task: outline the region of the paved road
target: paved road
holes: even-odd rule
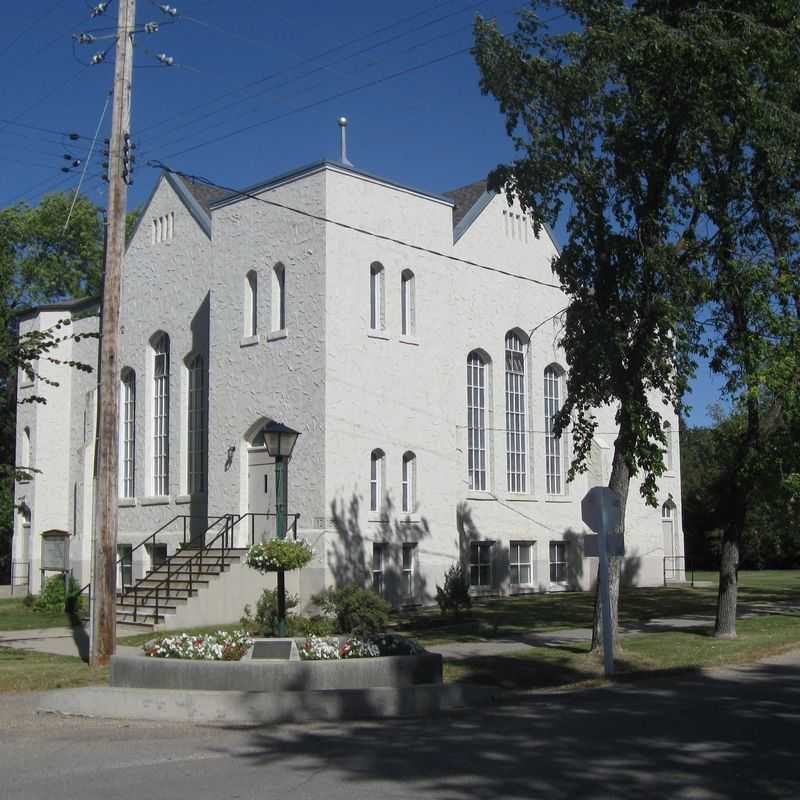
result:
[[[123,723],[32,717],[35,701],[29,696],[4,696],[0,717],[0,795],[6,800],[115,800],[223,798],[338,800],[423,797],[427,800],[495,800],[499,798],[672,798],[705,800],[800,797],[800,655],[799,651],[750,667],[695,673],[570,694],[531,694],[508,708],[456,714],[428,721],[405,720],[382,723],[312,724],[265,728],[231,728]]]

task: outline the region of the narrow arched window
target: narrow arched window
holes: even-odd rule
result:
[[[272,275],[272,331],[281,331],[285,329],[286,325],[285,315],[286,313],[286,300],[285,269],[284,265],[279,263],[274,267]]]
[[[673,559],[676,554],[674,527],[674,506],[669,500],[662,505],[662,527],[664,554],[665,558]],[[675,565],[671,563],[664,566],[666,570],[674,569]]]
[[[402,470],[402,493],[401,510],[406,513],[413,513],[416,503],[416,455],[412,452],[408,451],[403,455]]]
[[[26,426],[23,430],[21,451],[20,458],[20,466],[27,468],[31,467],[31,435],[30,428]]]
[[[669,421],[663,423],[663,431],[665,439],[664,462],[666,471],[673,471],[673,454],[672,427]]]
[[[120,496],[124,498],[131,498],[135,496],[135,425],[136,383],[135,372],[130,369],[124,369],[121,374],[120,395]]]
[[[527,413],[525,359],[524,347],[519,335],[512,331],[505,336],[505,388],[506,410],[507,490],[513,493],[525,493],[527,489],[528,451],[527,428]]]
[[[384,267],[378,262],[373,262],[370,268],[370,330],[379,331],[384,329],[385,325],[384,286]]]
[[[385,455],[383,451],[379,449],[374,449],[371,454],[370,477],[370,511],[375,512],[380,511],[381,498],[383,489],[385,462]]]
[[[202,356],[197,355],[189,362],[188,371],[187,468],[187,486],[189,494],[202,494],[206,492],[206,454],[207,450],[206,435],[206,389],[207,385],[205,363]]]
[[[402,273],[401,278],[401,333],[405,336],[414,336],[416,332],[415,282],[415,277],[413,272],[409,269],[405,269]]]
[[[555,418],[561,408],[563,389],[563,371],[555,365],[549,365],[544,372],[544,410],[545,432],[545,460],[546,488],[547,494],[559,495],[564,493],[564,471],[565,461],[562,443],[562,438],[555,435]]]
[[[157,496],[166,496],[169,492],[169,381],[170,359],[170,342],[167,334],[159,334],[153,345],[153,494]]]
[[[474,351],[468,355],[467,366],[467,400],[468,462],[469,488],[473,490],[485,491],[487,487],[486,424],[487,386],[487,372],[485,360],[479,352]]]
[[[256,271],[251,271],[246,274],[245,285],[244,310],[244,326],[243,335],[246,337],[256,336],[258,332],[258,277]]]

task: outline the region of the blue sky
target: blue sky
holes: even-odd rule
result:
[[[168,17],[150,0],[137,0],[137,23],[159,22],[159,31],[136,38],[132,137],[137,146],[137,168],[129,202],[132,207],[146,200],[158,173],[144,163],[149,159],[237,188],[322,158],[338,156],[338,115],[349,117],[348,155],[356,166],[435,193],[474,181],[513,155],[496,102],[479,94],[477,69],[469,53],[473,15],[496,18],[502,29],[511,31],[521,0],[410,0],[402,5],[351,0],[338,3],[299,4],[280,0],[169,0],[179,16]],[[20,200],[35,204],[44,191],[74,188],[80,172],[62,173],[66,153],[85,160],[113,79],[113,50],[100,65],[87,65],[93,55],[107,49],[112,40],[103,38],[116,23],[117,3],[113,0],[105,14],[90,20],[89,8],[100,0],[41,0],[35,3],[4,3],[0,59],[0,207]],[[689,421],[698,425],[707,420],[706,407],[718,399],[718,388],[703,367],[694,382]],[[104,206],[106,184],[101,180],[102,140],[110,128],[110,106],[82,189],[91,199]],[[87,45],[76,44],[72,35],[91,31],[97,40]],[[159,52],[173,57],[177,66],[165,67],[156,60]],[[63,133],[76,132],[86,137],[72,143]]]

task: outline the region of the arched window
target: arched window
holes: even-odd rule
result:
[[[414,336],[416,332],[415,286],[415,277],[413,272],[409,269],[405,269],[402,273],[401,278],[401,333],[405,336]]]
[[[485,491],[487,487],[486,424],[487,384],[487,371],[485,358],[476,350],[468,355],[467,364],[468,466],[469,488],[473,490]]]
[[[279,331],[284,330],[286,326],[285,316],[286,304],[285,269],[283,264],[279,263],[274,266],[272,277],[272,331]]]
[[[670,422],[666,421],[663,424],[663,431],[666,442],[664,453],[664,460],[665,468],[668,472],[673,470],[673,455],[672,428]]]
[[[674,524],[674,506],[670,501],[666,501],[662,506],[662,526],[664,555],[667,559],[676,556],[675,547]],[[665,569],[674,569],[674,564],[666,564]]]
[[[370,511],[375,512],[380,510],[384,480],[385,460],[385,453],[380,449],[376,449],[371,452],[370,479]]]
[[[408,451],[403,455],[402,470],[402,499],[401,508],[402,512],[409,513],[413,512],[416,504],[416,455],[412,452]]]
[[[27,468],[31,467],[31,435],[30,428],[26,426],[23,430],[20,460],[20,467]]]
[[[153,346],[153,485],[153,495],[164,496],[169,494],[169,380],[170,358],[170,342],[167,334],[162,333],[155,340]]]
[[[384,283],[384,267],[378,262],[373,262],[370,268],[370,329],[376,331],[383,330],[385,326]]]
[[[513,493],[525,493],[527,489],[527,468],[528,461],[526,381],[525,370],[525,355],[522,340],[516,332],[512,331],[505,336],[505,388],[506,410],[507,490]]]
[[[188,444],[187,453],[187,486],[189,494],[202,494],[206,491],[206,373],[203,356],[197,355],[188,363],[188,399],[187,440]]]
[[[258,279],[256,271],[249,271],[246,276],[245,281],[244,312],[244,322],[243,335],[246,337],[256,336],[258,333]]]
[[[120,496],[124,498],[131,498],[135,496],[135,423],[136,383],[135,372],[130,369],[124,369],[121,374],[120,395]]]
[[[546,490],[547,494],[557,495],[564,494],[564,477],[565,455],[561,437],[556,437],[554,433],[554,420],[561,408],[563,389],[563,371],[555,365],[549,365],[544,372],[544,409],[545,431],[545,458]]]

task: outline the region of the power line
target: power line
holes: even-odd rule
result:
[[[238,87],[230,87],[223,93],[201,103],[166,117],[141,129],[141,133],[145,133],[183,116],[214,104],[221,100],[227,100],[233,92],[241,92],[290,72],[290,69],[284,69],[267,75],[253,81],[248,82]],[[374,30],[367,34],[352,39],[321,52],[302,61],[297,65],[309,64],[373,36],[377,35],[400,25],[418,18],[453,2],[453,0],[443,0],[430,8],[416,13]]]
[[[214,138],[206,140],[190,147],[168,154],[165,158],[173,158],[241,134],[254,129],[319,106],[332,101],[378,85],[450,59],[470,52],[471,48],[464,48],[445,55],[402,70],[375,80],[341,91],[322,99],[258,122],[251,124]]]
[[[353,53],[349,53],[334,61],[307,71],[300,75],[291,77],[279,84],[230,102],[213,111],[191,118],[176,126],[171,130],[174,132],[221,113],[244,102],[273,93],[298,81],[369,52],[373,51],[406,36],[416,33],[442,21],[469,11],[474,10],[483,4],[485,0],[480,1],[458,11],[437,18],[413,29],[372,44]],[[416,44],[395,55],[403,55],[418,49],[423,46],[453,34],[453,30]],[[168,147],[186,138],[185,133],[159,143],[160,147]],[[226,118],[217,123],[203,128],[204,133],[229,122]],[[319,88],[322,84],[317,84],[300,91],[304,93]],[[357,73],[363,73],[363,67]],[[290,70],[283,70],[284,75]],[[297,91],[292,96],[297,97]],[[374,62],[367,67],[374,66]]]
[[[561,286],[514,273],[507,269],[484,264],[439,251],[332,219],[284,204],[277,201],[267,199],[243,190],[236,189],[213,182],[201,176],[193,175],[173,169],[158,161],[148,161],[148,166],[161,169],[187,179],[227,191],[234,195],[250,199],[300,215],[313,220],[329,224],[374,238],[451,261],[538,285],[563,291]]]
[[[0,57],[3,57],[8,51],[12,49],[17,42],[29,32],[36,27],[56,11],[61,4],[61,0],[56,0],[56,2],[46,11],[41,15],[37,17],[27,26],[21,29],[17,34],[0,52]]]

